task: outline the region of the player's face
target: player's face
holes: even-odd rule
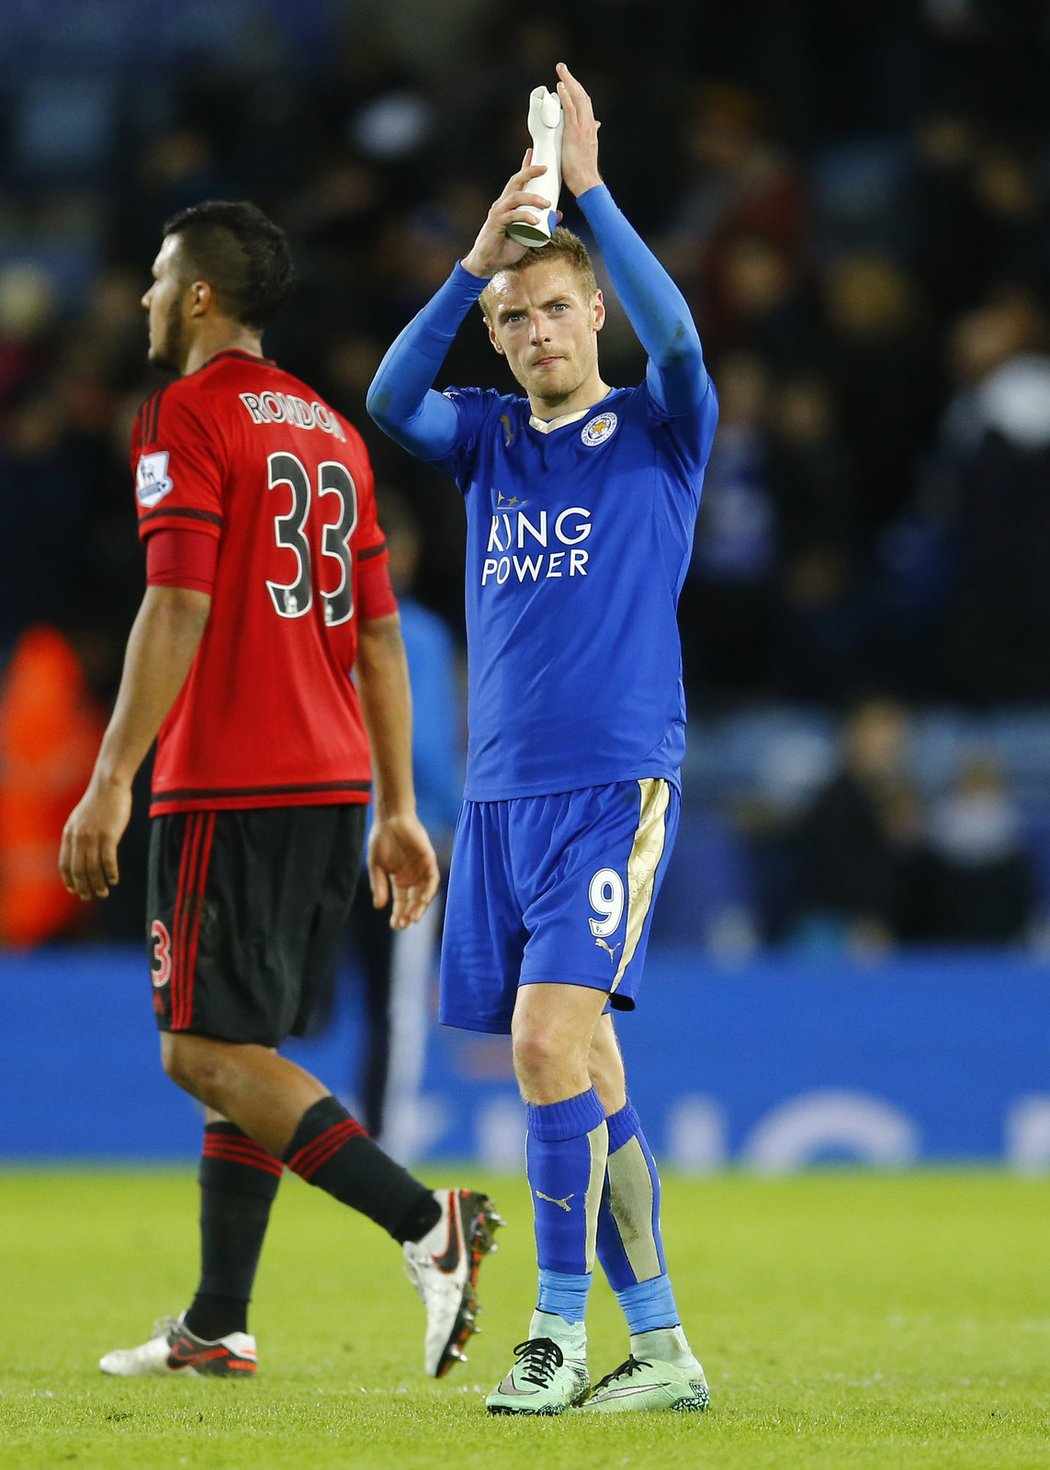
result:
[[[604,322],[605,310],[600,291],[591,292],[570,263],[556,259],[548,264],[540,260],[521,272],[496,274],[489,286],[489,335],[495,349],[505,356],[514,375],[536,410],[566,413],[588,406],[604,393],[598,369],[597,334]]]
[[[178,235],[169,235],[164,240],[152,268],[153,283],[141,299],[149,318],[149,362],[180,373],[186,360],[188,348],[184,315],[187,296],[187,288],[181,272],[179,254],[180,243]]]

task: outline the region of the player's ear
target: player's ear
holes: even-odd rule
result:
[[[499,355],[505,355],[501,344],[491,324],[486,322],[490,343]]]
[[[592,318],[595,332],[602,330],[606,317],[606,311],[602,291],[597,288],[592,304]]]
[[[192,282],[188,289],[190,304],[190,315],[195,316],[204,315],[214,304],[215,297],[213,289],[208,282],[201,280]]]

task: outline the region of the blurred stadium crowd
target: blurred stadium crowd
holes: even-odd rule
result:
[[[723,405],[681,617],[693,727],[685,822],[665,928],[732,951],[767,939],[873,948],[900,941],[1034,942],[1050,893],[1050,21],[1041,0],[666,1],[570,0],[519,7],[500,0],[295,0],[188,0],[160,9],[142,0],[15,0],[0,11],[0,660],[6,671],[0,706],[0,939],[25,944],[74,922],[55,896],[43,928],[24,927],[25,888],[55,862],[35,823],[47,797],[58,826],[81,787],[143,582],[126,455],[132,414],[158,381],[147,367],[141,298],[166,216],[206,197],[252,197],[289,231],[300,272],[298,295],[266,347],[363,427],[382,482],[413,494],[425,546],[415,593],[461,628],[462,514],[454,490],[370,429],[363,396],[384,348],[462,254],[525,144],[526,94],[566,58],[596,98],[607,183],[688,294]],[[508,386],[479,326],[454,345],[445,380]],[[603,371],[612,383],[637,379],[643,364],[623,318],[614,311],[602,339]],[[97,932],[139,934],[140,914],[133,901],[94,920]],[[978,899],[960,903],[959,873],[986,872],[990,917],[977,924]],[[839,824],[830,853],[855,852],[851,886],[841,857],[819,861],[815,823]],[[872,709],[891,753],[863,754]]]

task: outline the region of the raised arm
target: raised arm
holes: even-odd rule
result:
[[[634,330],[650,358],[646,377],[653,396],[671,416],[688,413],[702,401],[709,387],[699,336],[686,302],[679,289],[614,202],[598,170],[598,127],[589,95],[562,62],[557,66],[559,94],[563,110],[562,176],[590,226],[613,285]]]
[[[544,171],[531,165],[531,149],[491,208],[470,252],[429,302],[402,331],[384,357],[370,387],[367,399],[368,413],[389,436],[420,459],[439,459],[450,451],[455,441],[458,421],[454,405],[431,387],[458,329],[490,279],[500,268],[521,258],[527,250],[506,237],[506,226],[516,220],[535,222],[535,211],[550,207],[549,199],[529,191],[528,183]]]
[[[451,276],[397,337],[385,355],[368,391],[367,410],[382,431],[415,456],[425,460],[439,459],[450,451],[455,441],[458,421],[455,406],[431,386],[462,321],[486,284],[457,264]]]

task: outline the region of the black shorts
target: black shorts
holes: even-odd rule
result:
[[[176,813],[152,819],[147,900],[147,937],[150,950],[154,1006],[160,1029],[274,1047],[305,1029],[315,991],[321,990],[350,909],[359,872],[366,815],[365,804]]]

